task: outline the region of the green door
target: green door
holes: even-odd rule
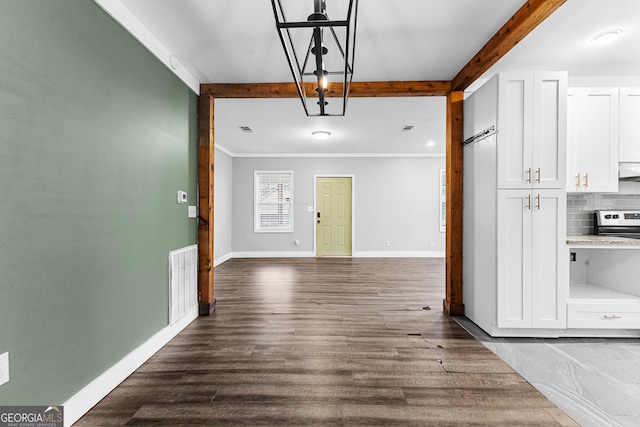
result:
[[[352,250],[352,177],[325,177],[316,179],[316,256],[352,256]]]

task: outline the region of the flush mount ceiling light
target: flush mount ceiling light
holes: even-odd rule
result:
[[[311,133],[313,137],[319,140],[325,140],[331,136],[331,133],[328,131],[315,131]]]
[[[331,3],[336,9],[331,11],[333,17],[339,19],[330,19],[326,9],[326,0],[313,0],[313,10],[304,10],[301,0],[272,0],[273,11],[279,36],[302,103],[307,116],[344,116],[353,73],[353,67],[358,0],[338,0]],[[319,108],[318,114],[310,113],[313,106],[308,104],[315,101]],[[336,99],[329,102],[330,97]]]
[[[610,43],[620,36],[624,32],[620,29],[611,29],[598,34],[591,38],[590,42],[595,45],[602,45]]]

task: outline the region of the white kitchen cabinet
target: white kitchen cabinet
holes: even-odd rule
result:
[[[557,336],[559,330],[566,328],[566,309],[568,294],[568,275],[566,239],[566,72],[530,73],[504,73],[494,76],[465,100],[464,110],[465,126],[464,193],[463,268],[463,300],[466,316],[492,336]],[[484,131],[493,125],[496,133],[485,136]]]
[[[640,162],[640,88],[620,88],[619,95],[619,162]]]
[[[640,264],[640,245],[618,245],[611,243],[599,247],[589,244],[573,244],[569,249],[575,256],[575,261],[570,263],[570,292],[567,311],[567,327],[576,329],[619,330],[640,330],[640,285],[637,278]]]
[[[567,115],[567,150],[568,154],[567,179],[567,192],[618,192],[618,138],[619,134],[618,123],[618,88],[568,88]]]
[[[551,189],[522,190],[498,190],[497,195],[497,328],[566,328],[566,302],[568,294],[568,281],[565,252],[566,226],[565,218],[566,206],[566,194],[564,190]]]
[[[564,188],[566,176],[566,103],[567,72],[524,72],[522,73],[506,73],[497,75],[497,93],[498,169],[498,188]]]

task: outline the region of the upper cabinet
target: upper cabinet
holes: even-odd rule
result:
[[[567,147],[568,155],[567,178],[567,192],[618,192],[618,88],[568,88],[567,119],[568,126],[567,133]]]
[[[640,88],[620,88],[619,115],[620,122],[619,125],[619,162],[640,162]]]
[[[523,188],[560,189],[565,188],[566,170],[566,130],[567,72],[524,72],[522,73],[506,73],[497,75],[498,96],[497,103],[497,187],[507,189]]]

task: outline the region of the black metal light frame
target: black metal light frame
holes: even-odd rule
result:
[[[344,116],[353,75],[353,63],[355,48],[355,38],[357,18],[358,0],[340,0],[348,2],[345,20],[329,20],[326,9],[326,0],[313,0],[314,6],[313,12],[309,15],[306,21],[291,22],[287,21],[281,0],[271,0],[277,28],[288,63],[297,87],[298,92],[307,116]],[[329,112],[327,97],[329,76],[342,76],[342,106],[335,112]],[[334,41],[333,48],[342,56],[341,69],[326,70],[324,61],[329,50],[325,44],[324,35],[325,30],[330,30],[331,36],[328,42]],[[297,55],[303,49],[297,49],[291,33],[299,29],[313,30],[304,57]],[[317,94],[310,98],[318,100],[319,114],[311,114],[308,102],[306,84],[315,81]],[[344,40],[341,44],[335,28],[342,28],[345,36]],[[305,82],[305,78],[312,79]],[[313,69],[309,68],[313,64]]]

